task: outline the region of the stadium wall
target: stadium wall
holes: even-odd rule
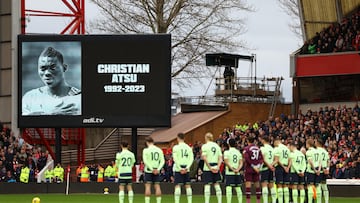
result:
[[[12,39],[12,14],[13,16],[12,9],[12,0],[1,0],[0,3],[0,121],[6,124],[10,124],[12,119],[12,84],[12,57],[11,53]]]
[[[203,125],[191,131],[186,134],[187,139],[186,141],[190,143],[195,143],[195,141],[203,142],[205,133],[212,132],[216,138],[223,132],[224,128],[231,128],[238,123],[243,124],[246,122],[254,123],[260,120],[264,120],[268,119],[271,104],[261,103],[229,103],[229,112],[215,119],[210,121]],[[279,117],[283,112],[286,116],[291,113],[291,104],[277,104],[275,113],[273,117]]]
[[[43,183],[39,184],[35,183],[24,184],[18,183],[0,183],[0,194],[32,194],[61,193],[65,194],[66,188],[66,183],[56,184],[55,183],[49,184]],[[105,187],[109,188],[110,193],[118,193],[118,183],[70,183],[69,189],[69,193],[95,193],[102,194]],[[360,185],[329,185],[329,191],[331,197],[358,197],[358,192],[360,189]],[[162,194],[173,194],[174,190],[174,184],[170,183],[161,183]],[[203,195],[203,183],[193,183],[192,186],[194,195]],[[144,194],[144,187],[143,183],[134,183],[133,187],[135,194]],[[223,194],[225,194],[225,185],[220,186],[223,190]],[[212,194],[216,193],[212,190]]]

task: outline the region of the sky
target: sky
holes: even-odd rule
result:
[[[246,54],[244,55],[256,54],[257,77],[284,77],[281,89],[286,102],[292,102],[292,83],[289,74],[289,64],[290,54],[296,50],[301,46],[301,40],[292,33],[288,25],[291,21],[291,18],[285,14],[279,6],[277,0],[248,0],[249,3],[254,6],[255,12],[246,13],[246,18],[247,32],[238,38],[244,40],[249,44],[250,50],[239,49],[232,54]],[[59,33],[71,19],[51,17],[27,17],[27,33]],[[62,4],[60,0],[26,0],[26,8],[31,9],[59,11],[66,11],[66,7]],[[173,90],[184,96],[201,96],[205,94],[207,88],[210,84],[210,91],[207,92],[207,95],[214,94],[214,84],[210,80],[206,80],[201,84],[195,84],[191,87],[180,90],[175,88]],[[90,0],[86,0],[85,11],[85,21],[88,22],[96,18],[99,13],[96,5],[92,4]],[[238,76],[249,76],[250,68],[250,63],[241,62],[238,71]]]

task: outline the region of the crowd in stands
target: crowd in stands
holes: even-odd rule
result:
[[[247,146],[246,137],[251,135],[257,137],[268,135],[271,139],[271,145],[276,137],[280,137],[285,145],[295,141],[300,147],[305,147],[305,143],[308,138],[320,138],[325,142],[325,147],[329,153],[331,160],[330,174],[332,179],[360,179],[360,108],[357,104],[354,108],[349,108],[345,106],[331,107],[324,107],[316,111],[299,112],[297,117],[293,115],[284,115],[274,118],[270,117],[267,121],[259,121],[255,123],[238,123],[232,127],[225,129],[218,137],[216,141],[226,151],[228,139],[232,138],[237,141],[237,148],[241,151]],[[35,182],[37,174],[46,164],[52,157],[45,151],[38,147],[33,147],[25,142],[22,138],[18,138],[11,134],[11,130],[0,125],[0,182]],[[114,161],[105,166],[92,164],[87,166],[82,164],[76,171],[79,182],[92,182],[115,181],[117,177],[117,171]],[[201,159],[201,142],[196,142],[191,144],[194,154],[194,163],[191,167],[190,174],[192,181],[201,181],[201,177],[203,162]],[[161,172],[162,181],[167,182],[173,182],[173,175],[172,144],[168,149],[164,149],[165,159],[165,165]],[[64,169],[59,165],[52,169],[46,169],[45,176],[48,182],[62,182],[64,179]],[[139,171],[143,171],[144,167],[143,163],[140,161]],[[143,181],[142,176],[139,181]],[[223,170],[224,166],[219,170]]]
[[[25,142],[21,137],[18,137],[13,134],[10,128],[5,127],[4,125],[0,123],[0,182],[21,182],[25,183],[32,182],[36,182],[37,175],[46,165],[52,159],[48,151],[44,150],[40,147],[34,147]]]
[[[355,13],[349,17],[344,18],[341,23],[335,23],[319,32],[316,33],[315,37],[305,42],[301,50],[301,54],[331,53],[334,52],[355,51],[359,51],[360,47],[360,6]]]
[[[277,118],[270,118],[265,121],[260,121],[252,124],[246,122],[243,124],[238,123],[231,128],[224,129],[216,141],[225,151],[227,147],[227,140],[231,138],[235,139],[238,145],[237,147],[241,152],[247,146],[246,137],[252,135],[257,137],[267,135],[271,137],[271,145],[276,137],[280,137],[285,144],[289,144],[294,141],[304,149],[306,141],[310,137],[323,139],[326,148],[331,158],[331,165],[330,170],[331,178],[336,179],[360,179],[360,107],[356,105],[354,108],[348,108],[345,106],[335,108],[333,107],[324,107],[316,111],[299,112],[298,116],[290,115],[282,115]],[[201,180],[201,169],[203,165],[201,158],[201,142],[197,142],[192,146],[195,158],[190,175],[195,182]],[[171,147],[168,148],[166,156],[167,163],[171,163]],[[166,166],[165,169],[169,171],[164,173],[172,174],[171,166]],[[173,179],[163,179],[170,182]],[[261,144],[258,140],[256,144]]]

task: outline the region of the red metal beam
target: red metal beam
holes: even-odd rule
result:
[[[41,16],[56,17],[60,17],[75,18],[62,30],[61,34],[65,34],[66,32],[70,30],[69,34],[85,34],[85,0],[61,0],[65,6],[69,9],[69,13],[62,12],[48,11],[30,9],[26,9],[25,6],[25,0],[21,0],[21,6],[22,34],[26,34],[26,26],[25,17],[28,16],[43,17]],[[71,30],[69,29],[73,26],[74,26]]]
[[[49,152],[53,159],[55,159],[55,155],[50,145],[45,137],[43,133],[39,128],[35,128],[36,132],[38,133],[46,148]]]
[[[25,34],[26,30],[25,11],[25,0],[21,0],[21,34]]]
[[[34,16],[41,16],[58,17],[76,17],[80,15],[75,15],[71,13],[58,12],[48,11],[35,10],[31,9],[26,9],[27,14],[25,15]]]

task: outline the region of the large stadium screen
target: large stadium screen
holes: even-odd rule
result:
[[[18,123],[19,127],[151,127],[163,127],[170,126],[171,68],[171,35],[162,35],[18,35]]]

